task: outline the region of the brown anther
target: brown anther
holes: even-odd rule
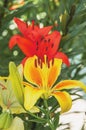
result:
[[[52,67],[54,64],[54,57],[52,60]]]
[[[36,68],[37,66],[37,59],[36,58],[34,63]]]
[[[47,41],[45,38],[44,40],[45,44]]]
[[[42,41],[44,38],[44,36],[42,36],[40,40]]]
[[[38,56],[38,63],[40,66],[41,60]]]
[[[51,48],[55,47],[54,46],[53,42],[51,45]]]
[[[48,64],[47,62],[48,65],[48,68],[50,68],[50,62],[48,60]]]
[[[50,63],[48,59],[48,57],[46,57],[46,62],[49,69],[50,67]]]
[[[50,42],[50,39],[48,39],[48,42]]]
[[[28,23],[26,21],[26,26],[28,29]]]
[[[42,59],[40,62],[40,67],[42,70]]]
[[[3,90],[7,89],[4,85],[0,83],[0,86],[2,87],[2,91]]]
[[[9,109],[11,105],[10,99],[9,101],[8,99],[7,108],[8,109]]]
[[[34,31],[34,25],[35,21],[33,19],[32,21],[32,28]]]

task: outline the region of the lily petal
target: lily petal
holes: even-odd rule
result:
[[[23,121],[22,119],[16,116],[13,120],[11,126],[7,129],[5,130],[24,130],[24,126]]]
[[[46,38],[51,40],[48,46],[48,48],[47,52],[49,56],[51,56],[55,55],[57,50],[58,50],[61,38],[61,34],[57,31],[52,32],[49,36],[48,34],[48,38],[47,36]]]
[[[28,110],[32,109],[35,104],[37,101],[41,96],[44,92],[45,91],[40,89],[30,86],[32,85],[29,85],[25,87],[24,90],[24,106],[26,110]]]
[[[71,106],[72,106],[72,102],[71,97],[68,93],[64,91],[65,92],[56,92],[52,94],[57,100],[59,102],[61,109],[61,113],[68,112],[66,111],[70,110]]]
[[[31,58],[29,58],[27,59],[24,66],[24,75],[27,81],[28,81],[33,84],[37,85],[38,87],[42,86],[42,75],[40,69],[41,68],[36,67],[35,62],[35,61],[37,57],[35,56]]]
[[[46,27],[40,28],[39,33],[40,34],[44,36],[46,36],[52,28],[52,26],[50,26]]]
[[[18,35],[15,35],[10,39],[9,44],[9,48],[11,49],[17,44],[22,51],[26,56],[32,56],[33,55],[35,50],[34,51],[34,46],[32,42],[30,42],[32,41],[28,39],[28,40]]]
[[[55,82],[59,75],[61,71],[62,60],[60,59],[54,59],[54,64],[50,67],[48,81],[48,86],[51,87],[52,87],[52,86]],[[52,61],[51,60],[51,62],[52,62]]]
[[[80,88],[84,90],[86,93],[86,85],[84,85],[81,81],[73,80],[66,80],[62,81],[56,85],[57,86],[53,88],[56,90],[60,90],[67,89],[77,88]]]
[[[18,28],[23,35],[26,36],[28,30],[27,23],[26,23],[22,21],[18,18],[14,17],[14,20],[18,27]]]
[[[57,52],[55,56],[55,58],[57,58],[62,59],[63,63],[65,63],[69,68],[70,64],[69,60],[67,56],[67,55],[61,52]]]

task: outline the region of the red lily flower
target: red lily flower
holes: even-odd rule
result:
[[[44,55],[48,56],[47,57],[47,59],[48,63],[51,59],[56,58],[62,59],[64,63],[68,66],[70,65],[68,58],[64,53],[58,51],[61,38],[61,36],[59,32],[57,31],[53,31],[52,33],[48,33],[51,31],[52,27],[52,26],[45,27],[41,28],[37,25],[34,25],[34,21],[33,20],[31,25],[29,25],[26,23],[17,18],[14,18],[14,20],[16,23],[20,31],[23,35],[24,36],[16,35],[12,36],[9,42],[9,48],[11,49],[17,44],[22,51],[26,56],[27,57],[31,57],[35,55],[38,57],[39,61],[44,62]]]

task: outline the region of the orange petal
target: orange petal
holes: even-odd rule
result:
[[[61,113],[67,112],[70,108],[71,108],[72,104],[71,96],[66,92],[56,92],[52,94],[57,100],[58,101],[61,108]]]
[[[56,90],[69,89],[76,88],[80,88],[78,87],[82,88],[86,93],[86,85],[84,85],[81,81],[73,80],[66,80],[62,81],[56,85],[57,86],[53,88]]]
[[[36,85],[40,87],[41,85],[42,87],[42,76],[40,68],[37,68],[35,64],[35,62],[36,56],[35,56],[31,58],[29,58],[27,59],[24,66],[24,75],[27,81],[29,81],[31,83]]]
[[[25,87],[24,90],[24,106],[26,110],[28,110],[32,109],[35,104],[37,101],[41,96],[44,92],[44,91],[37,88],[33,87],[29,85]]]
[[[59,75],[61,70],[62,60],[60,59],[54,59],[54,64],[50,67],[48,81],[48,86],[51,87],[52,87],[52,86],[55,82]],[[51,62],[52,62],[52,61],[51,60]]]

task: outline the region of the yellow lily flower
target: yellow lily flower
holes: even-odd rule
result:
[[[54,96],[57,100],[58,101],[61,108],[61,111],[62,113],[67,111],[71,108],[72,102],[71,96],[64,90],[68,89],[75,88],[79,87],[85,90],[86,92],[86,87],[82,82],[75,80],[65,80],[58,83],[54,85],[54,84],[58,77],[61,71],[62,60],[61,59],[57,59],[51,60],[49,63],[47,58],[45,55],[45,60],[43,64],[39,58],[38,60],[37,56],[33,56],[35,57],[28,58],[25,63],[24,66],[24,75],[25,79],[30,83],[24,82],[25,86],[24,91],[24,105],[27,110],[28,110],[34,106],[37,101],[40,97],[48,99],[47,98],[51,97],[49,96]]]

